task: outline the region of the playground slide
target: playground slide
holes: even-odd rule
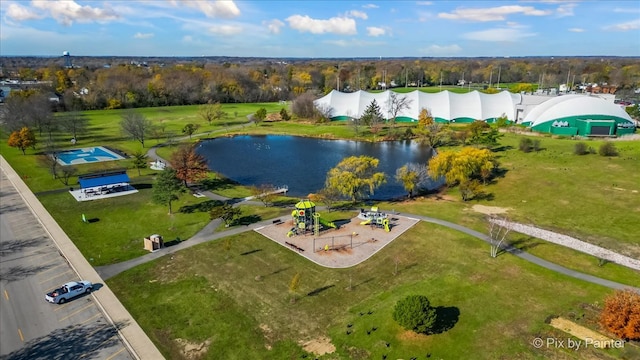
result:
[[[319,223],[325,227],[336,228],[338,227],[332,222],[330,222],[322,218],[319,218]]]
[[[369,219],[361,222],[360,221],[360,225],[367,225],[371,224],[371,221],[373,220]]]

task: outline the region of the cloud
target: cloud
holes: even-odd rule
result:
[[[384,28],[378,27],[367,27],[367,33],[369,36],[376,37],[387,34],[386,33],[386,31]]]
[[[564,4],[559,6],[556,11],[557,16],[559,17],[574,16],[573,8],[577,6],[576,5],[575,3],[570,3],[568,4]]]
[[[103,9],[86,5],[82,6],[72,0],[68,1],[62,0],[33,0],[31,3],[34,8],[47,12],[58,22],[66,26],[70,26],[75,21],[83,23],[98,22],[107,22],[120,19],[120,17],[115,11],[107,8]]]
[[[346,35],[352,35],[357,33],[356,28],[356,23],[354,19],[345,17],[333,17],[327,20],[313,19],[306,15],[293,15],[286,19],[290,27],[301,32],[309,32],[315,34],[332,33]]]
[[[136,39],[146,39],[154,37],[154,34],[152,33],[141,33],[139,32],[134,35],[135,40]]]
[[[213,34],[220,35],[234,35],[242,32],[243,30],[242,26],[236,25],[213,25],[208,28],[209,32]]]
[[[368,20],[368,15],[364,12],[356,10],[350,10],[352,11],[348,11],[345,15],[366,20],[367,18]]]
[[[640,8],[631,8],[627,7],[629,8],[617,8],[613,9],[613,12],[626,13],[640,13]]]
[[[366,4],[362,6],[363,8],[368,9],[372,9],[379,8],[379,6],[374,4]]]
[[[431,1],[417,1],[416,4],[422,6],[426,6],[433,5],[433,2]]]
[[[273,34],[279,34],[281,31],[281,26],[282,28],[285,24],[281,21],[277,19],[274,19],[269,21],[264,21],[261,23],[267,27],[269,32]]]
[[[420,49],[420,52],[427,55],[438,56],[450,56],[458,54],[463,50],[459,45],[455,44],[442,46],[434,44],[426,48]]]
[[[498,29],[491,29],[467,33],[461,36],[466,39],[479,41],[498,42],[517,42],[523,38],[537,35],[534,33],[528,33],[524,32],[520,29],[512,28],[500,28]]]
[[[26,7],[14,3],[10,3],[7,9],[6,16],[14,20],[18,21],[22,21],[43,18],[43,16]]]
[[[612,31],[625,31],[636,30],[640,29],[640,19],[636,19],[628,22],[620,23],[606,26],[602,29]]]
[[[522,14],[530,16],[537,16],[550,15],[550,11],[539,10],[530,6],[509,5],[503,6],[488,8],[458,8],[450,13],[439,13],[438,17],[443,19],[458,20],[482,22],[493,21],[501,21],[505,20],[507,15],[516,14]]]
[[[233,0],[217,0],[213,1],[197,0],[169,0],[175,6],[183,5],[200,11],[210,18],[232,18],[240,15],[240,11]]]
[[[575,32],[580,33],[585,31],[585,29],[579,28],[571,28],[569,29],[568,30],[568,31],[573,32]]]

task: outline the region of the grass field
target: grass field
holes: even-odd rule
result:
[[[227,240],[204,244],[131,270],[108,281],[110,286],[168,358],[181,358],[177,337],[193,343],[211,342],[205,359],[268,359],[299,358],[304,355],[298,342],[329,336],[337,351],[323,359],[411,358],[431,353],[433,358],[464,358],[466,354],[479,354],[477,358],[640,358],[635,346],[605,352],[592,349],[578,353],[554,349],[535,349],[529,344],[534,337],[564,336],[543,323],[552,314],[587,313],[577,320],[596,328],[586,308],[594,308],[610,290],[553,273],[506,254],[492,260],[487,243],[434,225],[420,224],[368,261],[352,269],[333,270],[321,268],[253,232],[230,237],[231,250],[226,250]],[[485,216],[472,210],[474,204],[508,208],[508,218],[564,233],[639,258],[640,242],[636,235],[640,218],[640,141],[615,142],[621,156],[608,158],[597,155],[574,156],[575,141],[540,136],[542,151],[526,154],[517,150],[522,135],[508,133],[500,140],[502,147],[496,154],[505,175],[486,187],[486,198],[462,203],[456,189],[410,201],[380,203],[382,209],[437,217],[486,233]],[[151,186],[155,172],[149,169],[133,170],[129,160],[78,166],[79,174],[126,166],[132,182],[140,191],[137,195],[78,203],[66,192],[68,188],[37,164],[36,155],[41,149],[27,150],[27,155],[8,147],[3,133],[0,152],[20,174],[90,262],[97,267],[143,255],[142,237],[161,232],[167,242],[186,240],[210,221],[206,211],[180,212],[179,208],[202,209],[204,200],[186,194],[173,205],[174,215],[167,215],[167,208],[151,202]],[[198,119],[196,106],[140,109],[154,124],[164,126],[165,136],[147,141],[146,148],[181,134],[182,126],[193,121],[202,125],[194,139],[237,134],[286,134],[312,137],[372,140],[371,133],[355,134],[353,128],[341,122],[318,124],[302,122],[280,122],[246,126],[246,116],[261,107],[277,113],[281,104],[232,104],[223,106],[231,117],[210,126]],[[619,282],[637,286],[640,273],[614,264],[598,265],[597,258],[513,233],[510,240],[530,253],[567,267]],[[415,336],[401,330],[389,317],[397,299],[412,293],[425,294],[450,317],[450,330],[429,337]],[[120,133],[118,122],[123,110],[87,112],[91,128],[75,147],[108,145],[127,153],[147,150]],[[233,199],[251,195],[249,189],[212,174],[205,184],[208,189]],[[249,222],[286,213],[291,207],[242,206],[242,218]],[[301,271],[302,277],[296,303],[291,304],[288,286],[295,273]],[[176,145],[159,148],[158,155],[168,159]],[[70,147],[64,134],[54,134],[60,146]],[[343,212],[328,212],[322,217],[345,216]],[[396,260],[400,265],[400,275],[392,276]],[[347,335],[345,324],[353,324],[353,333]],[[93,222],[86,224],[80,220],[83,213]],[[588,141],[596,149],[603,141]],[[367,335],[365,329],[378,328]],[[73,177],[70,186],[77,186]]]

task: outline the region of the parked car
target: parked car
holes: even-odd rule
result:
[[[65,283],[61,287],[50,292],[45,295],[45,300],[51,303],[63,304],[63,303],[82,294],[89,293],[93,290],[93,285],[91,282],[83,280],[78,282],[74,281]]]

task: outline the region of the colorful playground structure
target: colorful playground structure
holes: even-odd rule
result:
[[[291,212],[294,227],[287,233],[287,237],[291,237],[296,235],[305,234],[311,231],[317,237],[321,229],[332,228],[338,228],[334,223],[321,218],[320,214],[316,210],[315,204],[309,200],[300,200],[295,206],[295,210]]]
[[[383,228],[386,232],[390,231],[388,214],[380,211],[377,206],[372,206],[370,210],[366,212],[363,208],[357,216],[362,220],[361,225],[369,225],[378,227]]]

